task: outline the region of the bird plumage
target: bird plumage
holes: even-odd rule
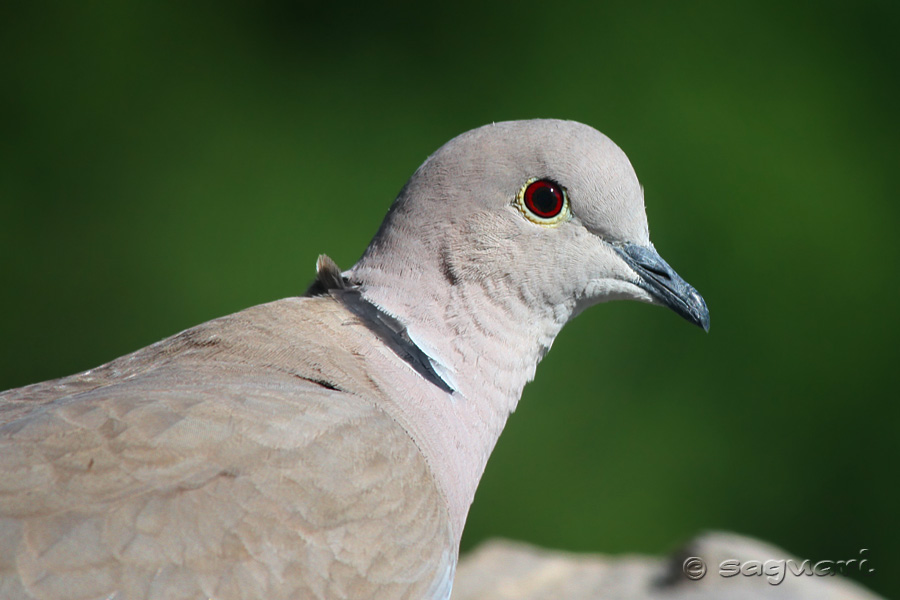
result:
[[[622,297],[669,305],[697,324],[709,325],[704,301],[661,260],[650,245],[641,189],[625,154],[601,133],[579,123],[543,120],[494,124],[463,134],[432,154],[407,183],[360,262],[343,274],[325,257],[307,296],[267,303],[198,326],[88,372],[2,393],[0,406],[0,598],[448,598],[466,515],[488,458],[523,389],[564,323],[589,305]],[[558,220],[531,219],[521,204],[521,191],[538,177],[552,182],[566,205]]]
[[[416,375],[389,352],[379,352],[377,338],[331,297],[285,299],[206,323],[86,373],[7,392],[0,397],[7,418],[25,414],[3,426],[0,447],[0,598],[99,598],[115,590],[120,598],[362,598],[440,597],[448,589],[455,547],[446,504],[420,451],[398,423],[383,408],[385,391]],[[335,334],[343,340],[339,350],[326,343]]]

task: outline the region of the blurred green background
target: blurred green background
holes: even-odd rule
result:
[[[347,268],[358,258],[402,184],[427,155],[459,132],[493,121],[538,117],[578,119],[607,133],[628,153],[644,185],[655,246],[707,299],[713,319],[709,336],[659,308],[619,302],[589,310],[563,332],[512,416],[483,478],[466,530],[464,550],[493,535],[578,551],[663,553],[704,529],[720,528],[758,536],[811,560],[856,558],[864,547],[876,572],[855,578],[885,595],[900,596],[900,580],[890,576],[900,562],[898,356],[900,282],[898,107],[900,6],[897,2],[619,2],[511,3],[296,4],[284,2],[105,2],[5,3],[0,10],[0,309],[0,389],[85,370],[205,320],[305,290],[320,251]]]

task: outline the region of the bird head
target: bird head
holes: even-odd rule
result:
[[[472,283],[507,292],[570,316],[593,304],[616,299],[631,299],[667,306],[689,321],[708,330],[709,314],[703,298],[661,258],[650,242],[642,189],[626,154],[606,136],[591,127],[576,122],[556,120],[531,120],[495,123],[467,132],[453,139],[428,158],[404,187],[362,262],[389,251],[408,274],[430,261],[449,284]]]

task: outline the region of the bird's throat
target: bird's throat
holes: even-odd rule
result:
[[[509,415],[516,407],[526,383],[534,377],[536,366],[571,313],[566,310],[541,310],[519,294],[503,293],[494,286],[470,282],[402,290],[409,282],[428,278],[398,277],[383,281],[384,268],[368,272],[363,265],[358,265],[349,273],[351,282],[359,284],[362,298],[396,325],[402,325],[403,334],[417,351],[424,355],[431,369],[416,370],[423,378],[436,377],[427,396],[409,397],[395,409],[405,412],[401,421],[410,424],[410,434],[421,447],[447,494],[451,512],[460,532],[483,471]],[[448,389],[439,389],[442,382]],[[414,364],[401,355],[414,368]]]

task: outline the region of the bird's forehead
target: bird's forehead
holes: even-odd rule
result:
[[[574,176],[591,176],[592,168],[601,170],[626,158],[611,140],[595,129],[579,123],[555,120],[506,121],[488,125],[467,132],[450,141],[435,154],[440,160],[467,166],[480,164],[486,167],[498,167],[513,173],[518,171],[532,174],[537,170],[549,170]]]

